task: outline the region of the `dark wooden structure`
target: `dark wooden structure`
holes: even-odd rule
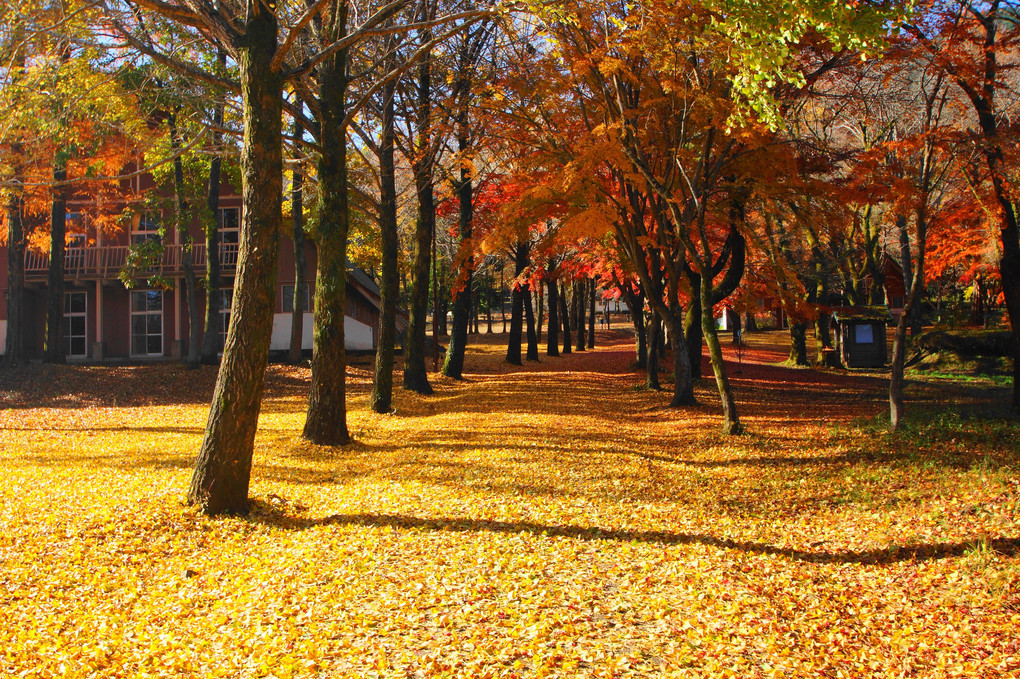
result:
[[[892,319],[889,309],[885,307],[837,307],[832,310],[833,322],[835,327],[836,347],[843,365],[849,368],[871,368],[882,367],[888,359],[886,328]]]

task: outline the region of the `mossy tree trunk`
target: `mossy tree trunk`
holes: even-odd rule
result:
[[[257,3],[247,20],[245,34],[236,51],[242,86],[244,133],[240,162],[245,210],[241,225],[238,267],[230,323],[205,433],[188,492],[189,502],[200,505],[207,514],[246,513],[254,442],[260,410],[271,336],[277,274],[278,241],[282,218],[282,80],[271,64],[277,45],[278,24],[274,13]]]
[[[346,259],[349,223],[347,149],[346,131],[343,124],[346,114],[346,100],[348,84],[347,65],[348,51],[345,47],[327,58],[319,66],[319,93],[320,149],[317,167],[319,224],[317,230],[317,260],[311,384],[303,436],[314,444],[335,446],[347,444],[351,441],[347,425],[346,390],[345,316],[347,268]],[[323,33],[331,43],[346,33],[347,3],[336,3],[330,7]]]

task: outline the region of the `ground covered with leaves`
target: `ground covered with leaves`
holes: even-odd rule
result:
[[[909,391],[914,421],[902,435],[883,433],[886,382],[877,374],[785,368],[781,334],[760,334],[739,358],[726,347],[747,435],[722,437],[714,384],[705,380],[696,391],[702,405],[679,412],[666,408],[669,395],[641,390],[626,336],[602,332],[599,349],[513,369],[501,362],[502,346],[496,339],[472,347],[463,383],[435,378],[437,395],[426,398],[400,392],[389,416],[365,409],[371,374],[366,364],[352,366],[351,430],[357,442],[343,449],[315,447],[300,440],[307,369],[272,367],[253,467],[253,511],[248,518],[206,519],[181,501],[200,442],[215,372],[164,365],[137,367],[39,367],[0,376],[0,673],[7,676],[452,677],[705,677],[1018,676],[1020,672],[1020,438],[1017,426],[999,417],[1006,393],[987,383],[914,382]]]

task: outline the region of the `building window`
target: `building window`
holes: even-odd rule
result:
[[[65,344],[65,355],[70,358],[85,358],[87,353],[86,322],[86,292],[66,292],[64,298],[63,323],[63,332]]]
[[[282,285],[282,303],[283,313],[293,313],[294,285]],[[311,311],[309,288],[306,284],[304,291],[304,303],[303,308],[305,312]]]
[[[146,212],[134,215],[131,232],[130,241],[132,245],[150,241],[159,241],[161,238],[158,221],[153,214]]]
[[[144,291],[132,291],[130,299],[131,315],[131,356],[163,356],[163,292],[156,290],[146,290]]]
[[[220,302],[219,312],[220,316],[219,332],[220,338],[220,347],[225,346],[225,342],[230,320],[233,290],[230,288],[223,288],[219,290]]]
[[[905,300],[904,296],[901,295],[891,296],[890,304],[890,308],[899,309],[904,308]]]
[[[868,324],[860,324],[854,326],[855,338],[855,344],[871,344],[875,342],[874,335],[874,329],[872,325]]]
[[[240,207],[232,207],[230,208],[219,208],[217,222],[219,233],[219,239],[221,243],[235,245],[239,243],[240,216]]]

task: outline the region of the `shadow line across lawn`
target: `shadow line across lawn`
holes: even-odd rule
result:
[[[724,539],[709,535],[660,531],[634,531],[565,525],[547,525],[531,522],[510,522],[461,518],[425,518],[402,515],[380,514],[339,514],[318,518],[297,517],[282,513],[276,506],[260,501],[253,501],[250,520],[286,530],[305,530],[322,526],[388,527],[402,529],[454,532],[485,532],[505,534],[526,533],[588,541],[636,542],[666,545],[699,544],[751,553],[783,556],[800,561],[824,564],[890,564],[908,561],[928,561],[961,556],[979,547],[987,548],[1008,556],[1020,555],[1020,538],[1002,538],[951,543],[912,544],[872,550],[816,551],[780,547],[768,544]]]

